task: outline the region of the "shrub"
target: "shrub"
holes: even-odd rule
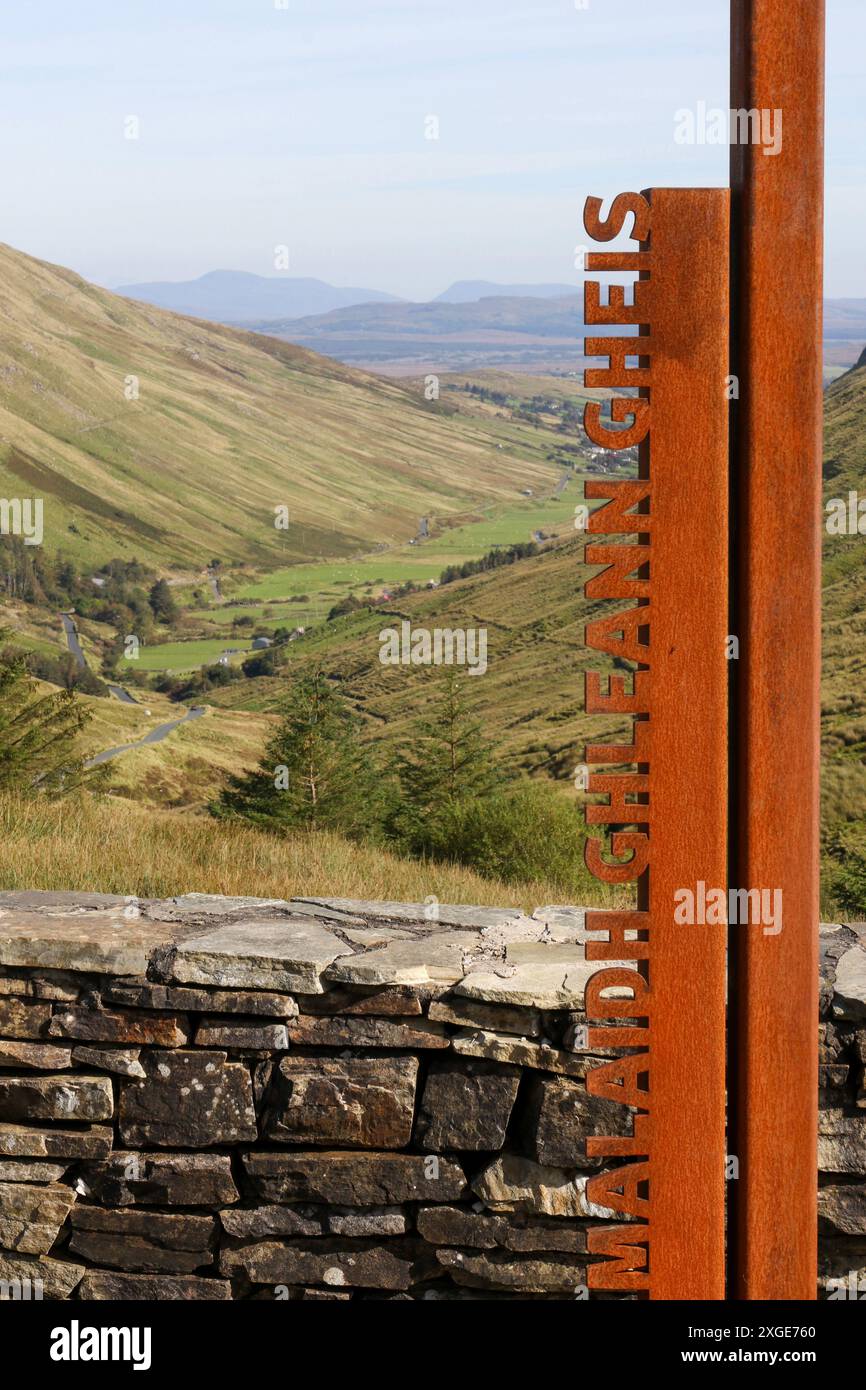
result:
[[[457,801],[446,808],[438,821],[436,842],[430,848],[434,858],[451,860],[489,877],[510,883],[540,878],[551,883],[574,901],[582,901],[591,887],[591,879],[583,861],[584,831],[579,807],[549,783],[525,781],[485,797]]]
[[[827,840],[825,861],[827,888],[831,896],[843,911],[855,920],[863,920],[866,916],[866,819],[837,825],[830,833]]]

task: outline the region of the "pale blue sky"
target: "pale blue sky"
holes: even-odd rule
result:
[[[728,0],[591,0],[584,11],[569,0],[291,0],[154,0],[42,0],[6,9],[0,27],[1,239],[106,284],[192,277],[218,267],[274,274],[273,247],[290,246],[290,273],[426,298],[457,278],[579,282],[572,262],[584,197],[654,184],[725,184],[727,149],[676,145],[673,113],[698,102],[728,107]],[[863,232],[866,216],[866,13],[865,0],[828,0],[827,291],[833,296],[866,296]],[[141,120],[140,139],[124,139],[124,119],[132,114]],[[440,119],[439,141],[424,139],[427,115]]]

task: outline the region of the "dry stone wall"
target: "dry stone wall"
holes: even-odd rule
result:
[[[578,908],[544,908],[529,916],[518,911],[329,900],[280,902],[190,896],[155,902],[88,894],[0,893],[0,1296],[82,1300],[131,1299],[571,1298],[586,1294],[587,1231],[609,1215],[587,1203],[586,1184],[597,1163],[586,1156],[585,1138],[628,1123],[621,1106],[587,1095],[583,1077],[596,1060],[582,1050],[584,985],[599,966],[586,962],[584,913]],[[866,1272],[866,934],[854,927],[822,928],[821,1280],[824,1293]]]

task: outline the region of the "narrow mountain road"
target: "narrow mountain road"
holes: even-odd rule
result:
[[[65,612],[60,614],[67,641],[68,648],[75,659],[79,669],[86,669],[86,660],[79,640],[76,626],[71,616]]]
[[[67,641],[67,645],[81,671],[87,669],[87,662],[78,635],[77,629],[72,616],[66,613],[60,614]],[[107,687],[111,695],[120,702],[136,705],[139,703],[121,686],[109,683]]]
[[[134,742],[105,750],[91,758],[84,765],[89,768],[102,764],[124,753],[143,746],[155,744],[161,742],[183,723],[202,717],[206,714],[206,708],[196,706],[189,709],[181,718],[158,726],[152,730],[141,739]]]
[[[108,688],[112,696],[121,702],[135,705],[139,703],[123,687],[113,684],[108,684]]]
[[[104,750],[86,761],[84,765],[89,768],[102,764],[124,753],[136,748],[161,742],[182,724],[204,716],[207,712],[205,707],[195,706],[189,708],[183,716],[175,720],[162,724],[151,730],[142,739]],[[81,670],[87,669],[86,659],[79,640],[76,626],[71,615],[66,613],[60,613],[61,619],[66,636],[69,649]],[[121,702],[136,705],[140,704],[123,687],[109,683],[108,688],[112,696]]]

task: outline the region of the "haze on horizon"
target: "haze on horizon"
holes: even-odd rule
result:
[[[0,159],[5,212],[0,239],[107,286],[155,280],[187,280],[219,268],[316,278],[426,301],[457,280],[581,283],[574,262],[583,199],[652,184],[726,184],[727,148],[676,144],[675,113],[682,108],[728,107],[728,0],[590,0],[585,10],[570,0],[435,0],[368,0],[362,12],[345,0],[247,0],[151,0],[146,9],[90,0],[72,9],[58,0],[44,0],[37,13],[24,7],[5,15],[0,111],[6,134]],[[866,9],[860,0],[828,0],[827,295],[866,298],[861,228],[866,218],[866,122],[861,101],[866,63]],[[275,266],[276,247],[288,247],[288,268]]]

